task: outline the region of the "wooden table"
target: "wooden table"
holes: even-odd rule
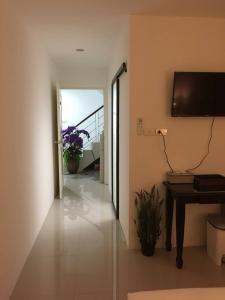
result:
[[[166,188],[166,250],[170,252],[172,247],[171,242],[172,226],[173,218],[173,214],[174,200],[176,203],[176,239],[177,253],[176,262],[177,268],[181,269],[183,266],[183,243],[184,237],[185,215],[185,208],[186,204],[191,204],[195,203],[204,204],[208,204],[225,203],[225,191],[195,191],[193,184],[172,184],[164,181]]]

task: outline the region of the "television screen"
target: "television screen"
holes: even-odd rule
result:
[[[171,115],[175,117],[208,116],[225,116],[225,73],[197,72],[174,72],[174,83],[172,105],[171,111]]]

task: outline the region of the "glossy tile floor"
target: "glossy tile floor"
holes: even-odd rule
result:
[[[183,270],[177,270],[175,266],[175,251],[168,253],[163,249],[157,249],[155,256],[150,258],[142,256],[138,250],[127,250],[121,233],[119,223],[115,221],[107,187],[97,181],[95,176],[82,175],[67,175],[65,181],[64,200],[55,202],[42,229],[27,261],[12,295],[11,300],[125,300],[128,292],[146,290],[191,287],[225,286],[225,266],[218,267],[207,257],[205,249],[199,247],[185,248],[184,252],[185,264]]]

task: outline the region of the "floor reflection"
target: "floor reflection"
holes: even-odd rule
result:
[[[64,200],[56,200],[53,205],[15,287],[11,300],[118,300],[125,300],[128,292],[161,289],[218,286],[225,286],[225,267],[218,267],[207,257],[205,248],[199,247],[185,248],[185,265],[183,270],[177,270],[175,266],[175,251],[168,253],[163,249],[157,249],[154,257],[143,257],[139,250],[131,250],[127,249],[119,223],[115,220],[110,197],[108,191],[108,187],[98,182],[93,174],[65,176]]]

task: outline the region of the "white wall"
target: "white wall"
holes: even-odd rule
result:
[[[134,206],[134,192],[141,188],[148,188],[155,184],[161,184],[165,178],[165,174],[168,169],[163,151],[163,145],[160,137],[151,137],[137,136],[136,131],[137,118],[142,117],[144,121],[144,127],[149,129],[160,128],[168,128],[167,142],[168,146],[168,154],[175,169],[182,170],[192,167],[197,163],[206,151],[211,118],[172,118],[169,111],[172,95],[173,71],[225,71],[225,21],[221,19],[185,18],[165,17],[131,16],[131,40],[130,67],[131,79],[130,83],[131,111],[130,159],[131,189],[132,194],[131,201],[132,209],[130,217],[130,237],[131,247],[137,247],[136,230],[133,224]],[[185,240],[185,245],[200,245],[205,243],[205,216],[209,213],[220,209],[215,205],[199,205],[188,205],[186,217]],[[216,118],[214,132],[209,156],[197,173],[225,173],[225,141],[224,137],[225,125],[225,118]]]
[[[0,11],[0,34],[1,38],[0,55],[0,84],[1,94],[0,125],[1,129],[0,134],[1,143],[0,154],[1,175],[0,204],[0,300],[8,300],[16,281],[46,216],[54,198],[53,149],[53,139],[51,85],[51,66],[48,58],[40,46],[40,43],[19,19],[11,8],[2,0]]]
[[[128,21],[124,26],[118,38],[114,52],[109,70],[108,81],[108,89],[109,93],[108,110],[109,119],[111,122],[111,84],[112,80],[122,63],[127,62],[128,72],[123,74],[120,78],[120,98],[119,111],[120,115],[119,124],[119,136],[120,134],[119,140],[120,144],[119,155],[119,171],[120,175],[119,180],[119,214],[120,222],[127,244],[129,244],[129,201],[130,197],[129,188],[129,143],[129,128],[130,124],[129,120],[130,116],[129,99],[129,79],[130,75],[129,52],[129,34]],[[109,157],[111,157],[111,123],[109,123],[109,136],[110,140],[109,147]],[[110,191],[111,189],[111,163],[110,165],[109,171],[109,175]]]
[[[104,104],[104,99],[103,90],[85,89],[61,89],[62,101],[62,128],[64,129],[69,126],[78,124],[81,121]]]

